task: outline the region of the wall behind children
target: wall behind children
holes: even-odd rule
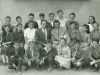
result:
[[[48,19],[48,15],[50,12],[54,12],[57,15],[56,13],[58,9],[62,9],[64,11],[64,15],[65,17],[69,17],[69,15],[67,15],[71,12],[75,12],[76,14],[76,18],[79,22],[81,26],[82,25],[88,22],[89,17],[90,15],[94,15],[95,16],[98,23],[100,23],[99,21],[100,15],[100,9],[99,11],[100,5],[100,0],[0,0],[0,20],[3,24],[5,21],[5,17],[7,16],[11,16],[12,20],[12,24],[16,24],[16,16],[21,16],[23,19],[23,23],[25,23],[28,19],[28,14],[30,13],[34,13],[35,15],[35,20],[39,19],[39,13],[45,13],[46,15],[46,19]]]

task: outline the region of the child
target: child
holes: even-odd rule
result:
[[[23,48],[19,48],[20,46],[19,47],[19,42],[15,41],[17,42],[14,42],[14,47],[10,50],[9,57],[10,57],[9,60],[9,64],[8,68],[11,69],[15,69],[16,70],[18,66],[18,72],[19,70],[18,74],[21,74],[22,65],[23,61],[24,50],[21,49]]]
[[[40,13],[39,16],[40,20],[37,20],[37,22],[40,29],[41,27],[41,20],[44,20],[45,18],[45,14],[44,13]]]
[[[36,64],[36,69],[39,70],[39,66],[40,58],[39,60],[40,55],[39,51],[36,46],[34,42],[31,42],[30,41],[29,46],[26,51],[25,54],[24,60],[25,58],[24,63],[25,61],[25,68],[26,66],[25,71],[29,70],[30,67],[33,67],[33,64]]]
[[[14,37],[14,41],[23,42],[24,43],[25,42],[24,37],[24,32],[22,30],[22,24],[19,24],[15,27],[17,27],[17,30],[13,33]]]
[[[82,56],[83,52],[80,47],[80,42],[81,41],[77,40],[76,39],[74,47],[71,52],[72,52],[72,64],[75,68],[76,71],[78,68],[82,68],[84,64],[83,55]]]
[[[48,65],[48,72],[47,70],[48,73],[52,71],[52,67],[54,64],[53,65],[55,57],[57,53],[56,51],[57,51],[53,46],[52,48],[51,42],[52,41],[48,40],[46,42],[46,47],[41,49],[40,52],[40,65],[44,67],[46,66],[47,67]]]
[[[10,27],[6,25],[5,28],[5,34],[2,35],[2,45],[3,45],[1,49],[2,59],[3,60],[3,64],[6,64],[4,65],[8,64],[8,59],[9,51],[12,46],[13,42],[13,35],[11,31],[10,33]]]
[[[9,26],[10,29],[8,30],[11,32],[13,32],[13,26],[9,23],[11,23],[11,17],[10,16],[6,16],[5,21],[6,22],[3,26],[2,24],[2,30],[4,35],[5,33],[5,26]]]
[[[90,66],[92,66],[93,68],[93,65],[95,69],[92,71],[98,71],[98,68],[100,68],[100,51],[99,40],[95,39],[93,39],[92,44],[91,48],[90,46],[89,57],[90,61],[91,59]]]
[[[28,26],[28,22],[31,21],[34,21],[34,24],[33,28],[38,29],[38,23],[35,21],[34,20],[34,14],[32,13],[31,12],[28,16],[29,19],[27,23],[26,21],[25,27],[24,25],[24,29],[26,29],[30,26]]]

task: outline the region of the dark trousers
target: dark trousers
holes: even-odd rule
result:
[[[9,61],[9,67],[7,68],[12,69],[13,69],[13,65],[14,63],[17,67],[18,65],[18,70],[21,72],[23,62],[22,58],[11,58]]]
[[[52,67],[54,62],[54,58],[53,57],[49,57],[46,59],[44,59],[44,66],[45,66],[48,67],[46,66]]]
[[[38,68],[39,67],[40,59],[36,59],[33,61],[31,61],[31,67],[35,66],[35,64]],[[28,65],[28,61],[25,60],[24,63],[25,67],[30,67]]]

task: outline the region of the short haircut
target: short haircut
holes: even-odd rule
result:
[[[56,16],[55,15],[55,14],[51,12],[50,14],[49,12],[49,16],[52,15]]]
[[[45,17],[45,14],[44,13],[40,13],[39,16],[40,17]]]
[[[47,41],[46,39],[46,44],[50,44],[48,43],[52,44],[52,42],[49,38]]]
[[[24,25],[20,24],[17,24],[17,27],[21,25],[22,26]]]
[[[45,21],[47,25],[47,20],[41,20],[41,25],[43,21]]]
[[[15,40],[14,45],[16,44],[20,44],[17,40],[16,42]]]
[[[34,14],[32,13],[31,13],[27,16],[33,16],[34,18]]]
[[[69,15],[69,16],[72,15],[76,16],[74,12],[71,12]]]
[[[90,17],[89,15],[89,18],[92,17],[94,21],[93,20],[93,24],[96,23],[95,17],[91,15]],[[90,22],[87,23],[90,24]]]
[[[10,16],[6,16],[5,19],[5,21],[8,17],[11,21],[11,17]]]
[[[59,20],[54,20],[53,24],[56,23],[58,23],[58,21],[60,25],[60,22]]]
[[[75,21],[70,21],[69,25],[70,23],[70,25],[75,23],[75,25],[77,25]]]
[[[93,37],[92,42],[94,41],[98,43],[99,43],[99,39],[94,38]]]
[[[63,14],[63,10],[59,9],[57,12],[57,13],[61,13],[62,12]]]
[[[20,19],[18,18],[23,19],[19,16],[17,16],[16,19],[17,22],[17,19]]]

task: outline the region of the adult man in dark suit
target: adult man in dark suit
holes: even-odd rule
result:
[[[46,40],[51,39],[51,29],[47,28],[47,21],[46,20],[42,20],[41,23],[42,28],[41,26],[41,28],[36,30],[35,35],[35,40],[38,47],[39,48],[43,47],[41,46],[45,46],[45,44]]]
[[[67,42],[69,45],[70,41],[70,38],[66,29],[67,28],[61,27],[60,26],[60,21],[56,20],[55,19],[54,24],[55,28],[53,29],[52,29],[51,33],[51,37],[53,44],[54,48],[55,47],[59,44],[59,41],[62,35],[63,36],[66,38],[67,38]]]
[[[41,49],[40,52],[40,65],[42,65],[42,67],[47,67],[48,65],[48,71],[46,72],[51,72],[52,71],[52,67],[54,63],[55,56],[57,55],[57,51],[56,48],[52,47],[51,40],[47,40],[46,43],[46,47]]]
[[[9,64],[8,68],[11,69],[15,69],[15,71],[18,65],[18,69],[19,73],[17,74],[21,74],[22,64],[23,60],[23,56],[25,51],[24,49],[19,47],[19,42],[14,42],[14,48],[11,48],[10,52],[9,53]]]
[[[24,29],[28,28],[28,23],[30,21],[33,21],[34,19],[34,14],[32,13],[30,13],[28,17],[29,17],[29,21],[27,23],[26,21],[25,27],[24,25]],[[37,29],[38,29],[38,23],[34,21],[34,28]]]

